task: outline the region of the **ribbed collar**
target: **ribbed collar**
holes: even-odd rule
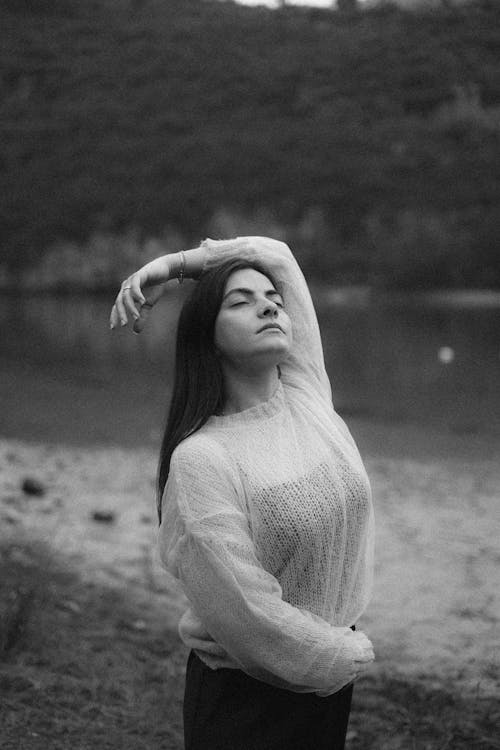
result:
[[[272,417],[281,411],[285,402],[285,396],[282,383],[279,381],[276,390],[269,400],[263,402],[249,408],[233,414],[217,416],[213,415],[207,420],[206,425],[212,427],[221,428],[225,428],[242,425],[259,420],[263,420]]]

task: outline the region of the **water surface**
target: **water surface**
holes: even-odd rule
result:
[[[2,321],[0,340],[2,356],[0,366],[2,434],[27,439],[48,439],[80,443],[104,441],[125,444],[157,443],[165,417],[172,379],[176,321],[182,296],[190,285],[173,286],[171,294],[157,305],[146,330],[138,337],[126,329],[110,332],[108,323],[111,300],[101,296],[58,296],[4,297],[0,302]],[[323,336],[325,357],[337,408],[349,424],[350,419],[444,429],[455,433],[500,435],[500,306],[477,298],[473,305],[468,298],[457,304],[443,304],[443,298],[408,298],[401,294],[376,297],[321,288],[314,294]]]

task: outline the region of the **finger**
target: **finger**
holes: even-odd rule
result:
[[[352,661],[357,668],[367,665],[373,661],[373,658],[358,658]]]
[[[138,301],[140,307],[147,301],[142,292],[141,285],[140,276],[139,274],[135,274],[130,281],[131,289],[131,293],[133,298]]]
[[[122,298],[124,306],[131,316],[136,320],[139,318],[139,312],[134,302],[132,292],[132,288],[124,288],[122,291]]]
[[[135,320],[133,327],[134,333],[140,333],[143,329],[147,321],[152,308],[160,298],[165,290],[166,284],[158,285],[148,290],[146,299],[144,297],[144,302],[141,306],[140,311],[139,318]]]
[[[361,668],[365,668],[374,661],[374,658],[370,658],[366,659],[357,659],[352,661],[357,669]]]
[[[166,288],[167,284],[160,284],[148,289],[147,295],[145,301],[151,307],[153,307],[163,294]]]
[[[141,308],[139,317],[134,323],[133,327],[133,331],[138,334],[142,331],[146,323],[150,313],[152,307],[149,303],[145,303]]]
[[[361,648],[365,649],[366,648],[372,648],[372,644],[368,637],[363,633],[358,631],[355,635],[355,637],[356,645]]]
[[[120,323],[123,326],[127,324],[128,320],[126,310],[122,298],[123,294],[122,289],[117,296],[115,303]]]
[[[110,326],[113,330],[118,324],[118,314],[116,309],[116,305],[114,304],[111,311],[110,318]]]
[[[364,653],[364,654],[356,656],[356,658],[352,660],[356,664],[364,664],[373,661],[375,657],[374,656],[374,652],[372,651],[368,651]]]
[[[374,651],[372,644],[368,644],[362,648],[360,653],[363,655],[373,655]]]

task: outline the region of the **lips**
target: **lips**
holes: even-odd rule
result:
[[[276,329],[282,331],[280,332],[284,332],[282,328],[276,323],[268,323],[259,329],[257,332],[258,333],[268,329]]]

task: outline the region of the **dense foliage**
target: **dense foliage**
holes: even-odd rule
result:
[[[178,231],[188,243],[209,232],[224,232],[227,223],[261,232],[274,230],[301,245],[307,270],[351,280],[400,284],[500,285],[500,265],[496,245],[500,227],[500,3],[493,0],[462,6],[410,12],[387,6],[352,14],[286,6],[276,11],[205,0],[13,0],[2,0],[0,138],[2,254],[11,267],[26,267],[56,240],[86,241],[95,231],[116,236],[133,226],[143,237]]]

